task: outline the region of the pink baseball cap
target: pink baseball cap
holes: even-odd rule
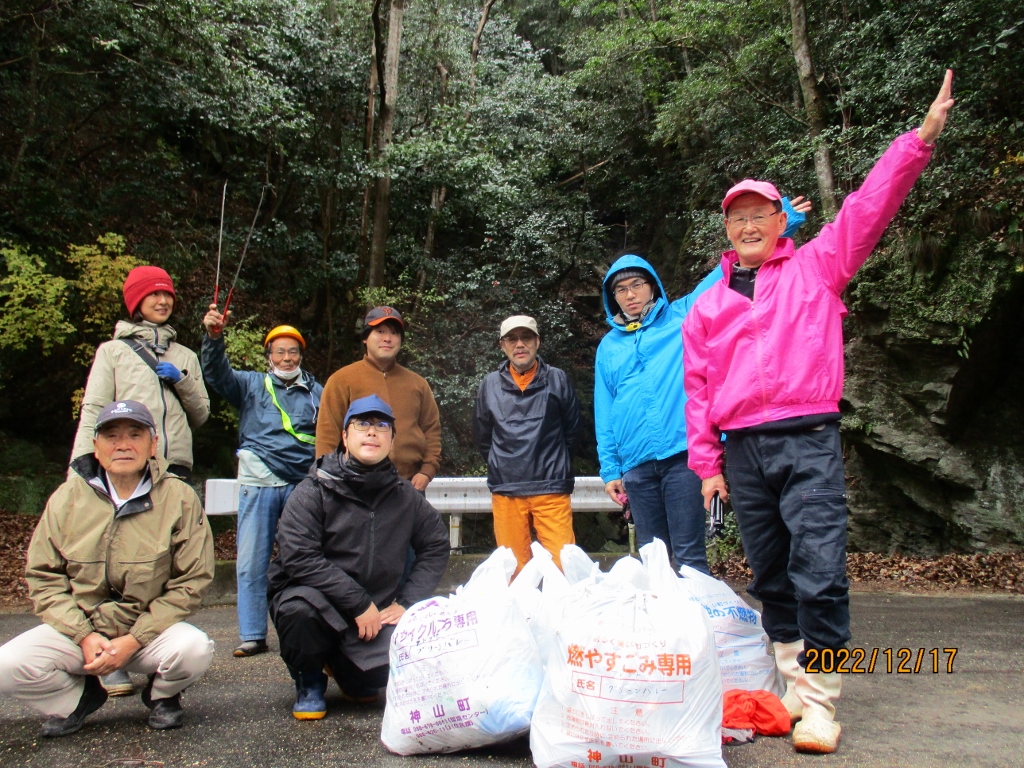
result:
[[[734,199],[739,196],[746,193],[756,193],[772,201],[781,201],[782,197],[774,185],[768,182],[751,179],[745,179],[732,187],[726,194],[722,204],[723,211],[727,212],[729,206]]]

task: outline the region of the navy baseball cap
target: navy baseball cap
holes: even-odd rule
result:
[[[353,401],[347,411],[344,422],[346,426],[353,418],[370,414],[377,414],[382,415],[393,421],[394,415],[390,406],[377,395],[370,395]]]
[[[140,402],[131,400],[111,402],[103,408],[97,417],[93,433],[98,434],[101,428],[108,423],[120,420],[126,420],[138,423],[150,429],[155,431],[155,422],[148,408]]]

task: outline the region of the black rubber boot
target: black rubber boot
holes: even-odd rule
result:
[[[84,679],[84,689],[76,709],[67,717],[54,716],[45,721],[41,730],[41,736],[49,738],[63,737],[79,730],[82,726],[86,717],[102,707],[109,695],[95,675],[86,675]]]

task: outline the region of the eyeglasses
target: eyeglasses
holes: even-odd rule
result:
[[[514,333],[507,334],[506,336],[502,337],[500,341],[515,345],[521,341],[525,344],[529,344],[539,338],[537,335],[531,332],[529,333],[524,333],[520,334]]]
[[[360,432],[366,432],[372,427],[378,432],[389,433],[392,429],[392,422],[381,420],[357,420],[350,421],[350,425]]]
[[[301,358],[302,354],[300,347],[294,347],[292,348],[282,349],[280,348],[271,350],[271,356],[277,358]]]
[[[738,227],[745,227],[748,222],[752,224],[756,227],[760,227],[767,223],[769,217],[781,213],[781,211],[777,211],[770,214],[759,214],[748,217],[744,216],[726,217],[726,222],[729,226]]]
[[[622,286],[618,286],[614,288],[614,296],[623,296],[631,292],[635,294],[639,292],[648,282],[644,280],[638,279],[628,285]]]

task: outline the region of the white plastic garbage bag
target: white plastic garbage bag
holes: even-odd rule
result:
[[[417,603],[405,613],[394,631],[390,648],[390,677],[380,739],[394,753],[405,755],[454,751],[494,744],[526,734],[544,675],[538,648],[525,619],[510,592],[508,583],[517,563],[510,549],[502,547],[476,569],[469,582],[447,598],[439,597]]]
[[[680,567],[680,574],[691,587],[707,613],[714,629],[724,690],[740,689],[747,690],[765,690],[781,697],[786,690],[777,671],[774,656],[771,652],[771,643],[762,626],[760,614],[739,597],[726,583],[685,565]]]
[[[530,738],[534,762],[540,768],[622,768],[626,766],[724,768],[721,752],[722,689],[712,629],[700,604],[692,599],[683,582],[671,570],[663,543],[655,542],[664,557],[638,572],[639,563],[625,564],[600,579],[588,578],[577,583],[557,625],[546,667],[545,683],[535,709]],[[639,588],[634,581],[649,582],[651,589]]]
[[[542,661],[548,657],[551,645],[554,641],[554,628],[561,616],[571,592],[571,586],[554,562],[552,557],[541,544],[534,542],[531,546],[532,556],[509,587],[509,591],[525,617],[539,649]]]

